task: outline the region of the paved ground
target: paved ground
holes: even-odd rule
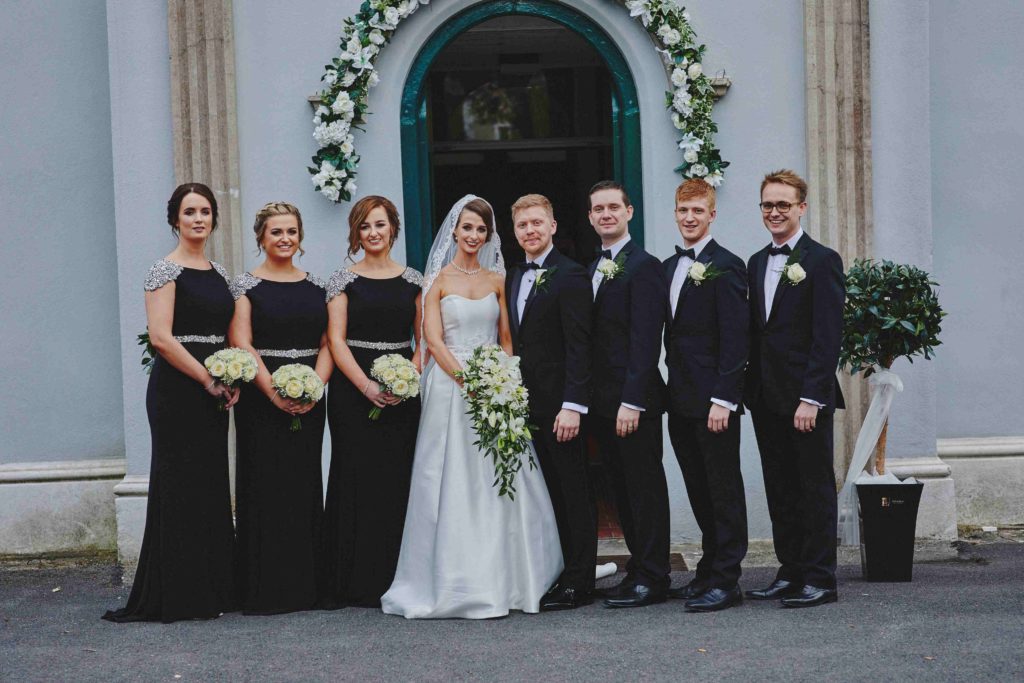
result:
[[[609,610],[596,605],[570,612],[514,616],[486,622],[410,622],[365,608],[265,617],[225,616],[215,621],[163,624],[112,624],[98,619],[105,609],[121,605],[126,597],[115,569],[105,562],[26,568],[26,564],[0,564],[0,681],[163,680],[167,681],[454,680],[606,681],[659,680],[861,681],[970,680],[1005,681],[1024,680],[1024,542],[963,543],[957,560],[917,564],[912,584],[864,583],[857,565],[840,567],[840,603],[807,610],[784,610],[773,604],[751,603],[714,615],[686,614],[678,601],[635,610]],[[771,567],[748,568],[742,583],[751,588],[772,579]],[[676,584],[690,575],[677,574]]]

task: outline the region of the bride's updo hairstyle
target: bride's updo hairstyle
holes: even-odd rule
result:
[[[172,194],[167,204],[167,221],[171,228],[172,232],[177,237],[179,233],[178,222],[181,204],[185,196],[194,193],[204,197],[211,205],[211,233],[216,229],[218,220],[218,208],[217,201],[211,189],[202,183],[186,183],[178,186]]]
[[[487,227],[487,232],[486,241],[490,241],[494,231],[494,218],[493,211],[489,203],[480,198],[476,198],[466,203],[462,209],[462,213],[469,211],[481,217],[484,221]],[[460,214],[458,223],[456,229],[461,222],[462,216]]]
[[[394,245],[400,230],[400,217],[396,206],[386,197],[374,195],[369,195],[359,200],[353,205],[348,217],[349,229],[349,239],[348,256],[354,256],[361,248],[360,235],[360,228],[366,222],[371,211],[379,207],[385,210],[391,229],[390,246]]]
[[[262,251],[262,241],[266,228],[266,223],[271,217],[289,215],[295,216],[298,225],[299,245],[298,250],[301,256],[305,253],[301,245],[304,238],[304,233],[301,215],[297,207],[288,203],[282,202],[271,202],[264,205],[257,213],[253,229],[255,234],[258,254]]]

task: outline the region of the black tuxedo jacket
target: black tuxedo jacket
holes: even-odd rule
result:
[[[626,403],[644,408],[644,417],[659,416],[665,409],[665,384],[658,368],[662,336],[667,307],[667,287],[662,264],[631,240],[619,252],[624,255],[623,272],[610,280],[603,279],[594,302],[592,341],[592,390],[591,411],[603,417],[616,417],[621,404]],[[599,256],[589,267],[591,281],[600,260]]]
[[[531,413],[538,417],[552,417],[560,411],[563,401],[587,406],[589,402],[591,309],[592,305],[592,288],[584,267],[553,249],[541,265],[548,270],[543,288],[534,286],[525,304],[522,321],[518,320],[517,303],[524,270],[517,265],[506,280],[506,299],[515,354],[521,357],[520,366],[524,383],[528,390]]]
[[[753,255],[748,262],[751,321],[751,349],[745,389],[745,401],[749,409],[763,399],[768,409],[780,415],[793,415],[802,397],[824,404],[822,411],[829,413],[845,406],[836,375],[841,342],[845,288],[844,272],[841,257],[833,250],[817,242],[805,233],[795,247],[798,261],[806,273],[806,279],[795,285],[789,284],[782,277],[775,293],[770,317],[766,318],[764,299],[764,283],[768,260],[768,246]]]
[[[671,309],[671,292],[668,293],[666,326],[664,338],[669,375],[668,384],[670,409],[673,413],[692,418],[702,418],[708,415],[711,397],[738,404],[737,412],[742,412],[743,378],[749,347],[749,311],[747,297],[747,274],[743,261],[711,239],[698,256],[696,261],[722,274],[699,285],[688,277],[684,281],[674,315]],[[670,288],[680,257],[677,253],[664,262],[665,274]]]

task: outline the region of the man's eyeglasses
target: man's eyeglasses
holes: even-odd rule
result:
[[[776,210],[781,214],[787,214],[795,204],[787,202],[760,202],[759,206],[764,214],[769,214]]]

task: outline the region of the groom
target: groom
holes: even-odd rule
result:
[[[606,607],[639,607],[664,601],[670,581],[668,492],[662,461],[662,419],[665,385],[658,366],[668,299],[668,286],[661,263],[629,239],[628,225],[634,211],[623,186],[613,181],[601,181],[590,189],[588,218],[601,240],[602,253],[590,266],[594,304],[592,339],[592,397],[588,426],[601,451],[617,501],[619,517],[631,556],[624,581],[609,593],[604,603]]]
[[[554,509],[564,558],[564,571],[540,602],[541,610],[570,609],[591,603],[595,579],[597,537],[595,507],[585,454],[579,435],[581,414],[587,413],[590,372],[591,288],[585,269],[555,249],[552,240],[557,228],[550,201],[540,194],[527,194],[512,204],[514,232],[527,257],[506,281],[506,295],[513,345],[529,395],[531,421],[539,428],[534,434],[534,443]]]

